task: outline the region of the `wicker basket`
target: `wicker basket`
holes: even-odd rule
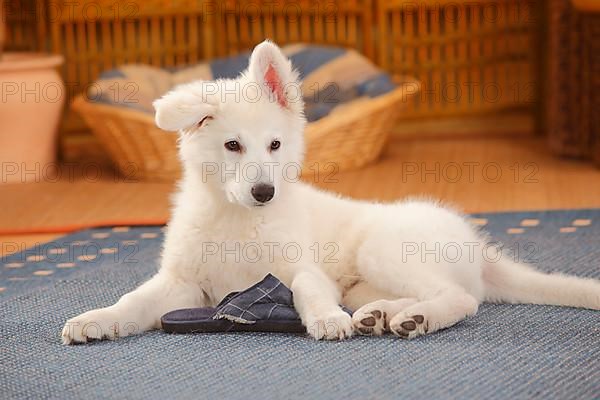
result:
[[[307,149],[304,170],[309,168],[313,172],[323,170],[331,171],[331,165],[337,172],[360,167],[377,159],[393,127],[402,113],[401,109],[419,89],[419,84],[416,80],[403,79],[401,84],[394,91],[376,98],[340,105],[345,109],[335,110],[324,118],[308,124],[305,132]],[[180,168],[177,156],[176,143],[177,135],[163,131],[156,127],[152,116],[139,111],[89,102],[82,95],[75,99],[73,105],[103,144],[120,171],[126,176],[146,180],[174,180],[180,175]]]
[[[558,154],[566,156],[592,158],[600,165],[600,92],[600,12],[580,12],[573,7],[570,0],[550,0],[549,5],[549,31],[548,78],[546,110],[548,137],[551,148]]]

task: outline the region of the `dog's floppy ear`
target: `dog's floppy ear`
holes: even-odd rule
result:
[[[249,76],[259,84],[265,93],[275,99],[279,105],[285,108],[291,108],[291,102],[295,100],[294,96],[298,96],[299,86],[297,80],[297,74],[293,69],[290,61],[273,42],[266,40],[255,47],[250,58],[249,67]]]
[[[213,118],[218,109],[218,105],[213,96],[208,96],[205,85],[215,82],[200,82],[202,81],[179,86],[153,102],[153,105],[156,111],[155,116],[156,125],[163,130],[172,131],[177,131],[190,128],[196,126],[200,127],[206,121]]]

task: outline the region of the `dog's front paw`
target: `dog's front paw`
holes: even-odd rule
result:
[[[307,332],[313,337],[318,340],[322,339],[331,340],[339,340],[351,337],[353,330],[352,320],[350,315],[340,309],[339,310],[326,314],[309,316],[306,321]]]
[[[95,340],[107,339],[112,340],[132,334],[137,333],[137,326],[132,322],[123,323],[115,311],[108,308],[103,308],[90,311],[68,320],[63,328],[61,336],[63,344],[70,344],[85,343]]]

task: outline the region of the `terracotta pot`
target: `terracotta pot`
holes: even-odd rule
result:
[[[0,62],[0,183],[42,181],[54,169],[57,155],[57,131],[66,95],[65,88],[57,69],[63,62],[62,56],[33,53],[4,53]]]

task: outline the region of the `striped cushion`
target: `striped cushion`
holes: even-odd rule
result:
[[[309,122],[317,120],[329,114],[337,106],[370,97],[375,97],[393,90],[395,86],[388,75],[380,70],[367,59],[356,51],[342,48],[299,44],[284,46],[282,50],[291,60],[301,76],[306,116]],[[182,68],[162,69],[146,65],[125,65],[117,69],[103,72],[98,80],[89,88],[88,95],[90,101],[131,108],[148,113],[155,113],[151,102],[164,94],[174,86],[196,80],[211,80],[221,78],[234,78],[247,68],[250,52],[245,52],[238,55]]]

